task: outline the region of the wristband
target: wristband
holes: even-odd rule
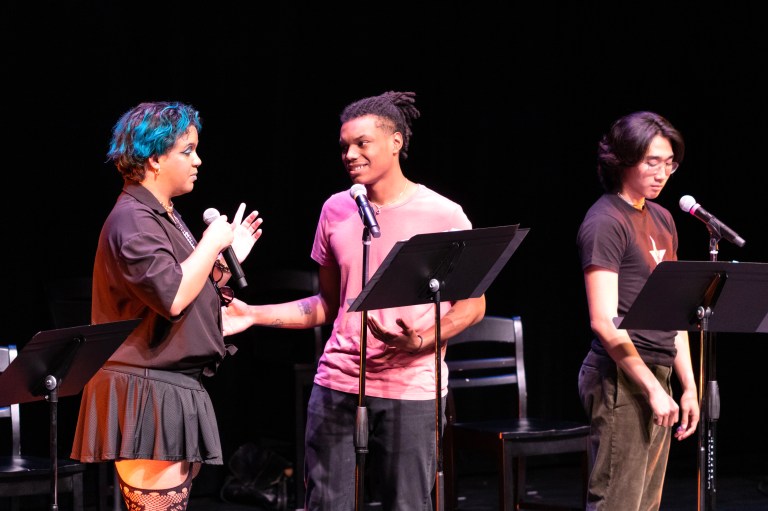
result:
[[[415,350],[408,353],[414,354],[418,353],[421,349],[423,346],[424,339],[423,338],[421,335],[417,334],[418,339],[419,337],[420,342],[419,347]]]

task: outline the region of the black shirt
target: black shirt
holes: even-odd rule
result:
[[[205,369],[206,375],[211,375],[227,353],[234,353],[235,347],[225,345],[222,332],[220,301],[213,284],[210,280],[191,304],[178,317],[171,317],[169,311],[182,279],[181,263],[191,254],[193,247],[152,193],[141,185],[127,182],[103,225],[98,242],[93,273],[92,324],[98,324],[142,317],[141,322],[108,360],[114,362],[165,370]],[[175,213],[183,228],[187,230],[179,215]]]
[[[676,228],[670,212],[656,203],[646,200],[643,210],[637,210],[615,194],[604,194],[589,209],[580,227],[577,239],[582,269],[595,265],[618,273],[618,313],[620,317],[626,314],[657,264],[663,260],[677,260],[678,241]],[[628,332],[642,359],[648,364],[671,366],[676,354],[674,343],[676,331],[630,330]],[[601,342],[595,338],[592,343],[593,351],[608,356]]]

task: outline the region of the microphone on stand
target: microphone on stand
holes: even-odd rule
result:
[[[745,240],[734,231],[706,210],[690,195],[685,195],[679,200],[679,205],[682,210],[691,214],[708,225],[708,226],[715,235],[721,236],[741,248],[745,244]]]
[[[380,237],[381,232],[374,213],[367,198],[367,192],[365,186],[361,184],[354,184],[349,191],[350,195],[356,202],[359,209],[359,213],[364,224],[370,231],[371,235],[375,238]]]
[[[231,273],[231,277],[239,288],[244,288],[248,285],[241,266],[231,245],[226,248],[222,253]],[[206,225],[209,225],[220,216],[219,211],[214,208],[209,208],[205,210],[203,217]]]

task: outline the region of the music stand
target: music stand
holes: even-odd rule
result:
[[[437,511],[443,511],[442,429],[441,370],[440,302],[480,297],[485,292],[523,240],[530,229],[520,229],[518,225],[505,226],[413,235],[409,240],[397,242],[375,273],[349,308],[347,312],[353,312],[429,303],[435,303],[435,332],[436,432],[437,466],[435,495]],[[364,486],[361,479],[358,483],[358,491],[362,492]],[[361,432],[362,427],[358,424],[358,434],[365,436],[367,432]]]
[[[715,510],[716,501],[716,422],[719,418],[720,404],[715,368],[714,332],[748,333],[768,332],[768,302],[764,298],[768,292],[768,263],[673,261],[663,261],[656,267],[625,316],[614,321],[620,329],[634,329],[699,331],[701,339],[699,388],[700,411],[698,474],[698,509]]]
[[[0,406],[46,399],[49,403],[51,478],[51,510],[58,510],[57,493],[58,461],[57,456],[58,445],[57,440],[57,410],[58,398],[77,394],[139,323],[141,319],[135,319],[95,325],[79,326],[39,332],[19,351],[18,355],[5,371],[0,374]]]

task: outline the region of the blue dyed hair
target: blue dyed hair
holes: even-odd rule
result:
[[[124,179],[139,182],[144,180],[146,169],[146,162],[150,157],[163,155],[173,147],[178,139],[186,133],[190,126],[195,126],[199,133],[202,128],[199,112],[191,106],[177,102],[144,102],[124,113],[114,127],[107,158],[113,161]]]

